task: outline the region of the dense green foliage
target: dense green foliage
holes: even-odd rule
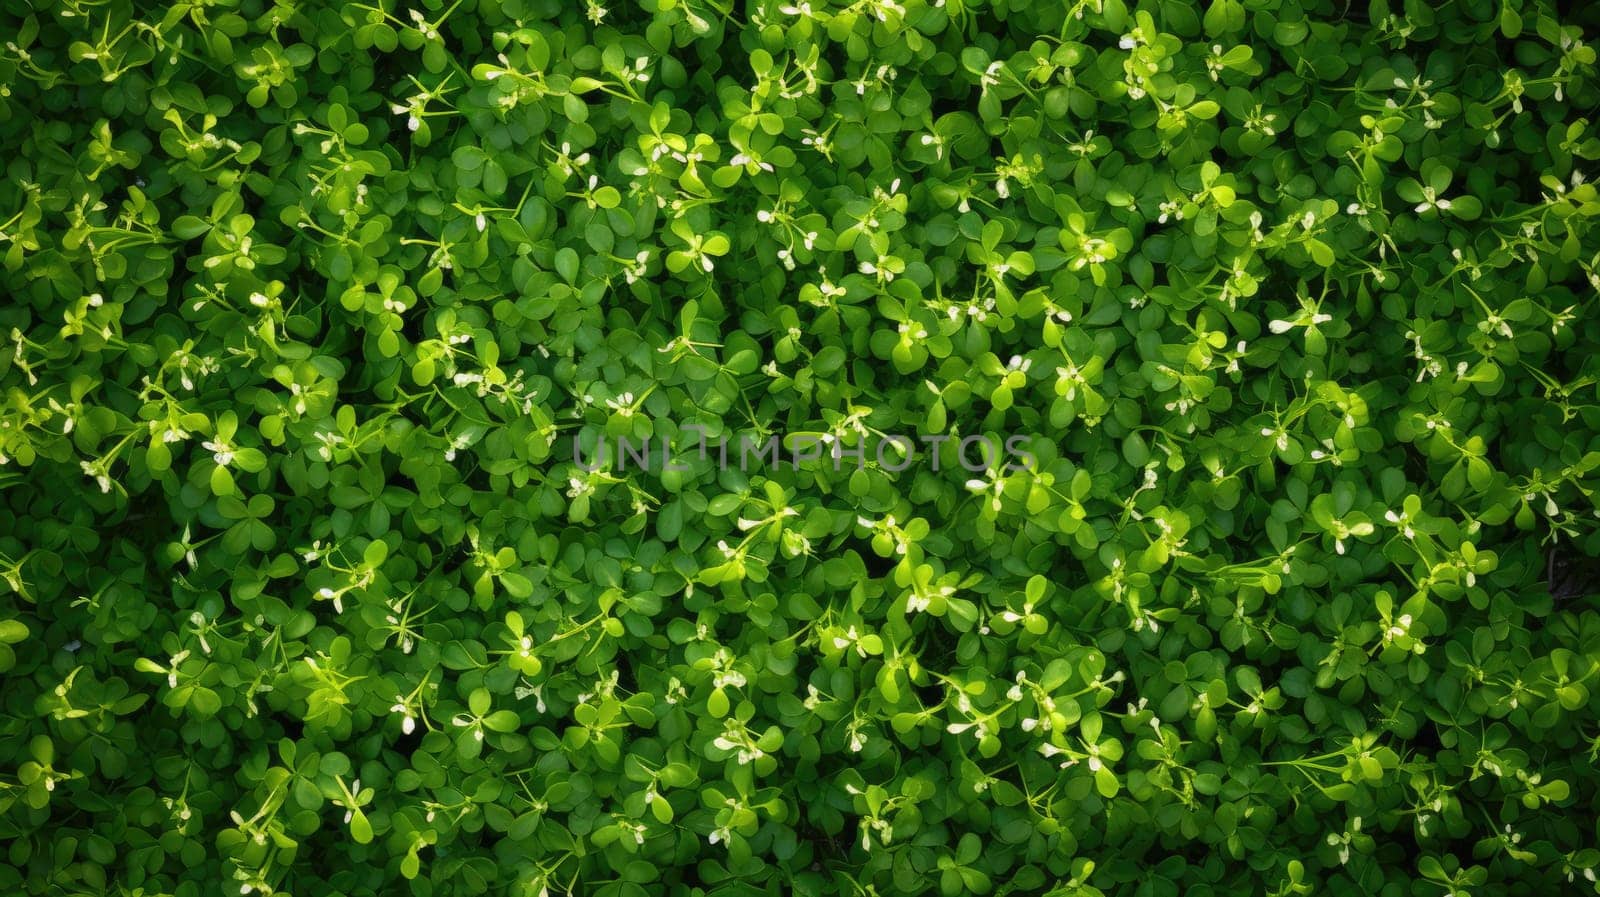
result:
[[[1383,0],[660,0],[370,0],[0,0],[0,684],[0,893],[46,895],[1062,895],[1599,893],[1600,616],[1593,601],[1600,473],[1600,208],[1593,13],[1509,0],[1427,5]],[[714,455],[585,471],[572,448],[647,436],[684,450],[714,439],[828,437],[866,457],[723,466]],[[1027,436],[1031,463],[963,468],[962,438]],[[943,438],[904,458],[878,451],[892,437]]]

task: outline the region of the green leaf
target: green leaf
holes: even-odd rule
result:
[[[371,842],[373,838],[373,831],[370,823],[365,815],[359,810],[354,810],[351,818],[350,827],[352,837],[358,844],[366,844]]]

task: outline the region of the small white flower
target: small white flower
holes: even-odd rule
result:
[[[202,442],[202,446],[213,453],[213,459],[218,466],[227,467],[233,461],[235,449],[224,440],[219,438],[209,441]]]

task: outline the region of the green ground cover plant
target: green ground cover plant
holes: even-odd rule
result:
[[[1066,0],[0,0],[0,893],[58,897],[716,895],[1539,895],[1600,893],[1600,604],[1600,258],[1595,7],[1514,0]],[[579,463],[585,452],[624,439],[676,447],[643,464]],[[747,438],[785,451],[751,467],[685,448]],[[1027,456],[968,463],[969,441],[1021,438]],[[796,462],[784,453],[800,439],[829,448]]]

